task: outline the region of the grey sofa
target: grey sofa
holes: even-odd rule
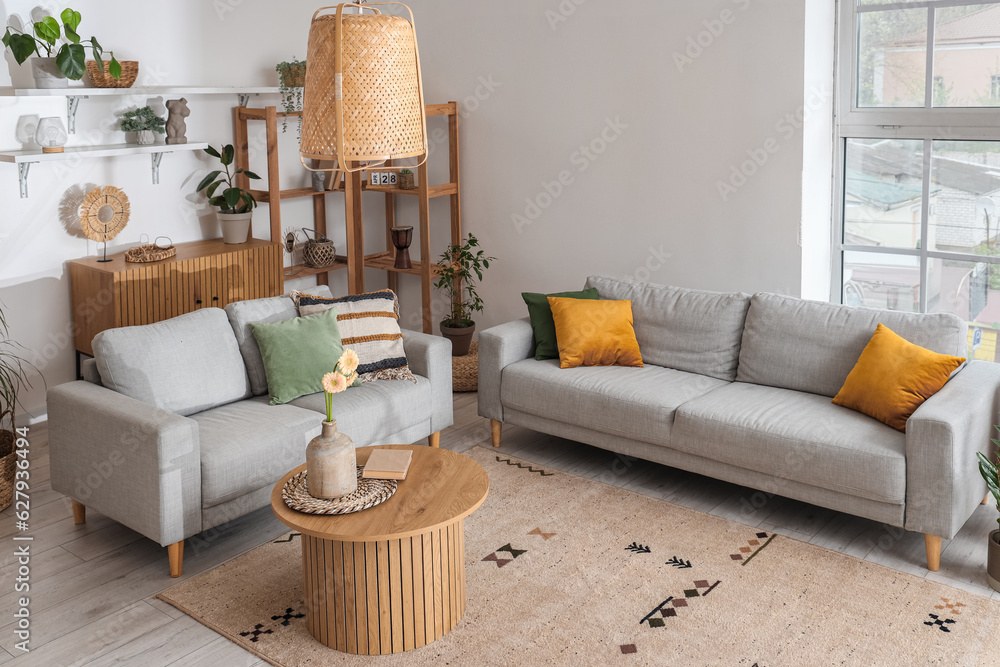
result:
[[[83,523],[87,505],[168,548],[172,576],[181,574],[184,540],[269,504],[272,485],[287,471],[304,462],[307,442],[318,434],[326,412],[322,392],[280,406],[270,406],[263,363],[248,323],[284,320],[298,315],[291,298],[285,296],[232,303],[224,309],[208,308],[150,325],[107,330],[94,338],[95,358],[84,363],[84,380],[53,387],[48,393],[52,488],[71,497],[77,523]],[[441,338],[404,330],[404,353],[418,381],[374,381],[334,396],[333,411],[341,431],[349,435],[357,446],[385,443],[411,443],[426,437],[436,447],[442,429],[452,424],[452,367],[450,343]],[[328,297],[329,288],[321,287],[312,291]]]
[[[951,314],[918,314],[847,307],[769,294],[718,293],[649,285],[593,276],[586,281],[605,299],[629,299],[645,368],[603,367],[560,369],[558,360],[535,361],[531,326],[525,318],[481,332],[479,350],[479,414],[492,420],[494,446],[499,446],[502,423],[510,423],[926,534],[928,568],[938,569],[941,539],[953,537],[984,497],[985,485],[978,472],[975,451],[988,452],[997,412],[1000,364],[972,361],[959,368],[943,389],[926,401],[909,419],[905,434],[864,415],[831,403],[880,321],[909,341],[940,353],[967,356],[967,324]]]

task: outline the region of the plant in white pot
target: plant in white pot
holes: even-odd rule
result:
[[[1000,455],[994,454],[996,463],[980,452],[976,452],[979,463],[979,470],[987,485],[988,490],[997,504],[998,511],[1000,511],[1000,471],[997,470],[1000,463]],[[989,585],[995,590],[1000,591],[1000,529],[991,532],[988,537],[988,551],[987,574]],[[1000,447],[1000,442],[996,439],[990,439],[995,446]],[[1000,432],[1000,426],[994,427]]]
[[[225,145],[220,151],[211,146],[205,149],[206,153],[220,160],[223,169],[210,172],[198,185],[197,191],[205,191],[209,204],[218,208],[217,218],[222,228],[224,242],[228,244],[239,244],[247,241],[252,218],[252,211],[257,202],[251,193],[235,184],[235,178],[242,173],[249,179],[261,179],[254,172],[240,168],[231,171],[235,154],[234,145]]]
[[[441,257],[441,268],[434,286],[445,291],[448,295],[451,303],[451,311],[448,317],[439,324],[442,334],[452,342],[452,356],[464,356],[468,353],[476,326],[471,314],[483,311],[483,302],[477,291],[476,283],[473,276],[481,282],[484,272],[496,258],[488,256],[479,247],[478,239],[470,232],[464,244],[456,244],[448,247]]]
[[[25,33],[12,26],[8,26],[2,40],[5,47],[10,49],[17,63],[22,66],[32,55],[33,74],[37,88],[64,88],[68,86],[68,79],[80,80],[86,70],[86,48],[90,47],[94,59],[98,64],[100,71],[104,71],[103,58],[104,52],[96,38],[92,36],[89,40],[82,40],[77,30],[81,20],[81,13],[67,7],[61,14],[62,25],[54,18],[49,15],[31,25],[34,34]],[[109,50],[110,60],[108,71],[115,80],[121,77],[122,67]],[[59,45],[60,40],[65,40]]]
[[[151,107],[146,106],[124,112],[120,124],[121,130],[125,132],[134,132],[136,136],[136,143],[142,145],[152,145],[155,141],[155,134],[164,134],[166,122],[163,118],[157,115]]]

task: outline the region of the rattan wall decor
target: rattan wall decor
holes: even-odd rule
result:
[[[330,7],[320,8],[313,16],[309,33],[300,154],[303,165],[312,171],[309,160],[334,160],[332,169],[341,171],[390,170],[386,160],[411,157],[427,160],[426,121],[418,52],[412,14],[408,6],[393,1],[369,4],[345,3],[335,6],[336,14],[319,16]],[[372,5],[399,5],[409,13],[411,20],[382,13]],[[357,8],[357,14],[344,14],[344,8]],[[372,14],[362,13],[362,7],[372,10]]]
[[[130,204],[127,195],[120,189],[113,186],[100,186],[88,192],[80,206],[80,227],[87,239],[104,244],[104,258],[98,262],[107,262],[107,242],[115,238],[126,226],[130,217]]]

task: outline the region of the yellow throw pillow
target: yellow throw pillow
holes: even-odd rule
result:
[[[880,323],[842,387],[832,402],[875,418],[904,433],[907,420],[922,403],[940,390],[947,382],[952,372],[964,362],[964,358],[936,353],[907,341]]]
[[[643,363],[633,327],[631,301],[591,300],[568,298],[548,297],[556,331],[556,337],[561,369],[582,366],[608,366],[612,365],[642,367]]]

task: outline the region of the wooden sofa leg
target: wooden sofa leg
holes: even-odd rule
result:
[[[86,507],[77,501],[71,499],[74,522],[77,526],[86,523]]]
[[[439,432],[431,433],[428,437],[428,445],[433,448],[439,448],[441,435],[439,430]]]
[[[941,547],[942,539],[941,537],[925,534],[925,545],[928,570],[935,572],[939,570],[940,564]]]
[[[181,576],[183,565],[184,539],[167,546],[170,570],[171,577],[176,578]]]
[[[491,428],[492,444],[495,448],[500,446],[502,426],[502,422],[495,420],[491,420]]]
[[[989,502],[990,497],[990,493],[988,492],[987,492],[981,504],[985,505],[986,504]]]

